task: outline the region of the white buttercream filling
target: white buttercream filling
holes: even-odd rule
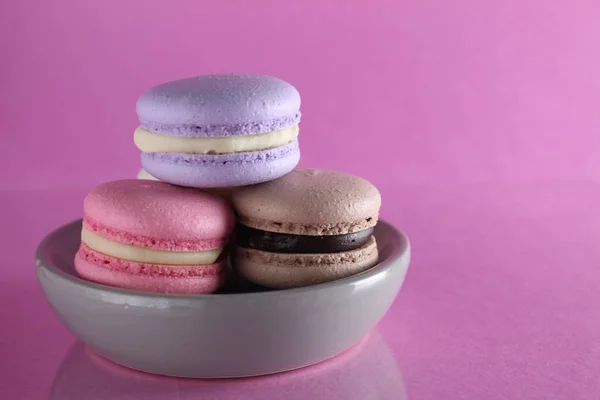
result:
[[[249,135],[218,137],[189,137],[169,136],[148,131],[140,126],[134,131],[134,141],[137,147],[142,151],[147,153],[160,152],[165,152],[199,154],[218,154],[255,151],[263,150],[282,146],[291,142],[299,135],[299,126],[296,125],[291,127],[276,131],[253,135]]]
[[[137,179],[148,180],[160,180],[149,173],[143,168],[141,168],[138,173],[137,175]]]
[[[207,251],[189,252],[179,252],[144,248],[116,242],[105,238],[83,227],[81,238],[86,245],[97,252],[120,259],[144,263],[172,265],[205,265],[214,263],[217,259],[222,251],[222,249],[216,249]]]

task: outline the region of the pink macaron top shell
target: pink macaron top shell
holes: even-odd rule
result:
[[[146,180],[129,179],[104,183],[92,190],[84,200],[84,226],[101,235],[110,239],[129,244],[152,248],[186,251],[215,249],[222,246],[227,240],[235,226],[235,215],[225,201],[211,194],[193,189],[173,186],[163,182]]]

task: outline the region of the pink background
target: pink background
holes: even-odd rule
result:
[[[600,105],[600,3],[594,0],[412,1],[221,1],[155,1],[127,0],[119,1],[32,0],[8,2],[0,16],[2,62],[0,80],[2,181],[7,188],[33,187],[40,188],[84,184],[133,174],[140,163],[131,138],[136,124],[135,99],[150,86],[176,78],[216,72],[247,72],[271,74],[292,82],[302,93],[304,118],[302,124],[303,165],[342,169],[361,174],[379,183],[440,183],[550,179],[595,179],[599,178]]]
[[[384,200],[383,216],[410,233],[415,258],[400,297],[378,329],[398,367],[409,399],[600,399],[600,321],[596,313],[600,302],[600,210],[600,24],[600,2],[595,0],[313,1],[123,1],[28,0],[1,2],[0,11],[0,240],[5,272],[0,277],[0,323],[0,391],[17,399],[42,399],[56,380],[56,374],[74,340],[48,307],[34,279],[32,255],[37,242],[49,230],[80,215],[84,191],[104,180],[135,176],[140,157],[132,142],[136,98],[149,86],[176,78],[215,72],[247,72],[271,74],[292,82],[302,93],[301,165],[344,170],[369,178],[380,187]]]

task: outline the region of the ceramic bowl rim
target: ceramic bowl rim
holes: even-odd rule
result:
[[[213,301],[231,299],[246,300],[269,297],[277,297],[289,295],[298,295],[325,290],[330,288],[351,285],[366,281],[374,277],[385,274],[396,265],[396,261],[410,253],[410,241],[406,234],[392,224],[383,219],[379,220],[378,224],[384,225],[387,229],[391,230],[397,247],[388,257],[371,268],[358,274],[332,281],[301,287],[262,292],[240,293],[208,294],[170,294],[138,291],[105,285],[88,281],[63,271],[57,267],[44,256],[46,246],[54,236],[76,224],[80,224],[83,219],[78,219],[64,224],[48,233],[37,246],[35,253],[35,262],[39,282],[39,270],[45,270],[53,276],[68,284],[96,292],[138,299],[175,301]]]

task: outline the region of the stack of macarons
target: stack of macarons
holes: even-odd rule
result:
[[[292,85],[276,78],[260,75],[225,74],[203,76],[169,82],[150,89],[139,98],[136,106],[140,125],[134,132],[134,142],[141,152],[142,167],[137,178],[110,182],[97,186],[85,199],[81,246],[75,258],[76,271],[84,278],[98,283],[135,290],[168,293],[203,294],[219,292],[232,274],[265,288],[279,289],[317,284],[356,274],[375,265],[379,254],[372,228],[377,224],[381,198],[376,188],[364,179],[340,172],[296,168],[300,158],[298,139],[300,115],[300,95]]]

